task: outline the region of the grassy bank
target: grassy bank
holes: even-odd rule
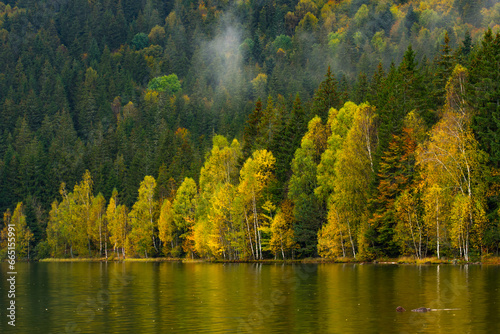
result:
[[[439,259],[436,257],[429,257],[421,259],[410,257],[402,257],[393,259],[387,258],[382,258],[372,261],[362,261],[352,258],[338,258],[334,259],[312,258],[289,260],[276,260],[272,259],[258,260],[232,260],[210,259],[171,258],[160,257],[158,258],[115,258],[111,257],[107,258],[49,258],[38,260],[41,262],[171,262],[194,263],[251,263],[274,264],[290,264],[309,263],[313,264],[332,263],[336,263],[389,264],[414,264],[419,265],[442,264],[483,264],[500,265],[500,257],[493,257],[489,256],[481,258],[481,261],[471,261],[467,262],[462,260],[452,259]]]

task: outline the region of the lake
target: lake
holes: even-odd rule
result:
[[[151,262],[102,263],[17,263],[16,302],[16,331],[7,325],[6,310],[8,299],[7,264],[2,262],[0,325],[1,332],[32,333],[365,333],[500,333],[500,267],[475,265],[400,265],[378,264],[230,264]],[[438,309],[459,309],[416,313],[409,310],[423,306]],[[397,306],[403,306],[408,312],[400,313],[395,311]]]

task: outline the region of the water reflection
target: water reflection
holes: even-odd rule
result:
[[[16,306],[18,306],[16,333],[291,333],[438,333],[461,332],[487,333],[500,332],[498,317],[500,313],[499,301],[500,269],[495,266],[462,266],[442,265],[436,266],[339,264],[297,265],[174,263],[128,263],[18,263]],[[6,294],[6,265],[2,264],[1,296],[2,306],[8,302]],[[461,310],[418,313],[408,311],[422,306],[437,309],[459,308]],[[1,332],[13,332],[7,325],[2,307]],[[395,308],[400,305],[408,310],[404,313],[396,313]]]

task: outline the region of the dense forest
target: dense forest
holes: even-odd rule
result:
[[[3,0],[0,4],[0,197],[2,258],[6,252],[8,224],[17,224],[17,255],[21,258],[68,257],[177,257],[235,259],[347,257],[363,260],[402,256],[473,259],[498,253],[500,245],[500,3],[492,0],[339,0],[207,1],[182,0]]]

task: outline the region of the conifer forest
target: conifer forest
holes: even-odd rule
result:
[[[471,260],[500,254],[500,3],[495,0],[94,0],[0,0],[0,257],[6,257],[8,223],[17,225],[16,251],[19,258],[150,258],[157,257],[234,260],[349,258],[361,261],[407,256],[419,259],[430,257]]]

